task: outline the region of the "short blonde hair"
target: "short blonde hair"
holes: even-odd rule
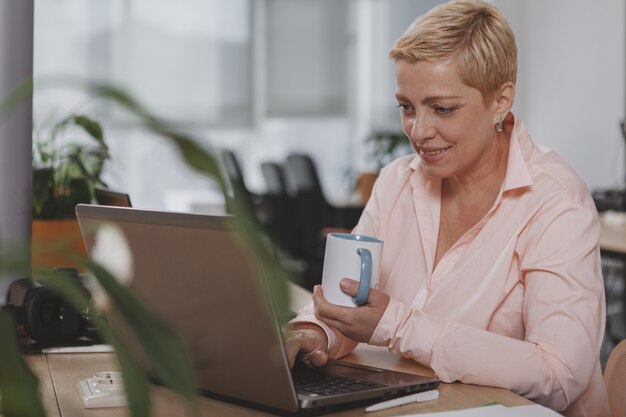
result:
[[[506,20],[495,6],[478,0],[461,0],[451,2],[435,7],[426,14],[417,18],[403,35],[394,44],[388,55],[396,61],[416,62],[422,60],[437,60],[454,59],[461,77],[464,83],[479,90],[484,98],[488,97],[507,81],[516,83],[517,67],[517,49],[514,35]]]

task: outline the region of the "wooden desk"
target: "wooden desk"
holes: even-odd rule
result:
[[[600,216],[601,224],[600,248],[603,254],[619,257],[626,258],[626,222],[620,223],[608,223],[605,216]]]
[[[26,358],[27,363],[32,371],[37,377],[40,384],[41,400],[47,417],[60,417],[60,413],[50,372],[47,360],[45,355],[28,355]]]
[[[127,409],[122,407],[95,409],[84,409],[77,390],[79,380],[91,377],[95,372],[118,369],[113,353],[88,353],[86,354],[53,354],[29,356],[28,360],[40,380],[44,406],[49,416],[76,417],[108,417],[127,416]],[[491,402],[497,402],[509,406],[532,404],[532,402],[504,389],[455,383],[440,385],[440,399],[420,404],[416,403],[368,414],[361,408],[333,414],[333,416],[350,417],[358,416],[379,417],[411,413],[441,411],[479,406]],[[424,375],[432,375],[432,371],[417,364],[410,360],[400,358],[384,349],[367,346],[361,346],[347,358],[354,363],[364,363]],[[267,416],[271,414],[207,398],[201,398],[199,402],[202,416],[240,417]],[[153,386],[152,391],[153,416],[184,416],[185,405],[176,395],[164,388]]]

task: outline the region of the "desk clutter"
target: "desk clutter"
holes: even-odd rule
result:
[[[7,290],[6,303],[15,313],[18,328],[25,337],[24,343],[30,345],[31,349],[36,349],[54,346],[81,346],[97,344],[101,342],[97,329],[88,318],[90,313],[89,309],[78,311],[52,289],[35,279],[27,278],[21,278],[12,282]],[[90,297],[89,291],[83,282],[83,278],[75,268],[54,268],[55,273],[77,283],[84,294]]]
[[[365,409],[366,412],[373,412],[383,410],[408,404],[415,402],[422,402],[431,401],[435,400],[439,398],[439,392],[437,389],[422,392],[390,400],[381,402],[367,407]]]
[[[623,211],[607,210],[600,215],[601,221],[604,224],[608,226],[614,226],[618,227],[626,225],[626,212]]]
[[[621,211],[626,210],[626,190],[620,189],[601,189],[592,191],[592,196],[596,205],[598,212],[603,212],[608,210]]]
[[[79,381],[78,388],[83,404],[85,408],[93,408],[118,407],[127,405],[121,373],[116,371],[104,371],[95,373],[92,377]]]

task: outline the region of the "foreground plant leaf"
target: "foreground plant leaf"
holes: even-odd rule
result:
[[[149,311],[127,288],[123,286],[104,268],[92,261],[88,261],[84,265],[92,271],[114,304],[132,330],[139,341],[149,361],[159,380],[193,404],[195,397],[195,388],[192,368],[186,356],[186,352],[180,337]]]
[[[130,351],[111,328],[105,319],[97,312],[84,291],[76,281],[64,273],[47,270],[36,270],[40,277],[39,281],[60,295],[75,309],[82,312],[89,311],[89,318],[98,328],[99,333],[106,342],[114,347],[122,372],[127,401],[131,415],[137,417],[150,417],[150,397],[149,392],[150,384],[147,377]]]
[[[280,317],[288,316],[289,295],[287,289],[287,283],[288,273],[279,263],[268,247],[267,242],[262,241],[260,225],[253,221],[254,217],[246,208],[245,204],[237,199],[229,199],[225,181],[215,157],[200,146],[193,138],[170,129],[165,122],[154,116],[142,105],[122,89],[110,84],[89,82],[78,78],[65,76],[52,76],[37,80],[38,88],[67,87],[89,92],[95,97],[109,100],[138,118],[139,122],[149,130],[173,142],[186,163],[193,169],[216,180],[227,200],[227,205],[233,209],[236,223],[242,233],[244,239],[255,252],[260,265],[266,275],[277,311]],[[0,106],[0,122],[4,119],[21,101],[33,93],[33,79],[29,78],[19,85]]]
[[[17,312],[13,306],[1,306],[0,312],[0,415],[7,417],[36,417],[45,416],[45,412],[42,406],[37,378],[27,365],[23,358],[17,332],[16,322]],[[29,253],[26,247],[7,247],[0,242],[0,284],[6,272],[24,271],[25,260],[30,260]]]
[[[37,378],[27,366],[21,352],[17,336],[13,309],[9,307],[3,307],[0,312],[0,356],[2,360],[0,367],[0,413],[6,417],[46,417],[40,398]]]
[[[261,227],[242,201],[228,197],[224,180],[215,157],[199,145],[193,138],[171,130],[164,122],[153,116],[142,106],[122,90],[106,84],[92,84],[65,77],[61,77],[46,84],[53,86],[65,85],[89,91],[95,96],[110,100],[136,116],[147,129],[165,138],[174,144],[187,164],[193,169],[216,180],[235,215],[234,220],[243,238],[255,255],[269,285],[275,308],[281,319],[288,317],[287,273],[272,254],[271,245],[262,233]],[[92,262],[86,262],[131,327],[135,330],[145,352],[155,370],[164,383],[185,397],[190,404],[194,404],[194,384],[191,369],[188,365],[182,343],[174,333],[148,311],[126,288],[121,286],[107,270]],[[129,350],[100,315],[92,315],[92,321],[98,327],[103,339],[114,347],[122,370],[131,415],[138,417],[147,417],[150,413],[149,382]],[[89,300],[76,283],[62,274],[50,271],[38,271],[45,282],[78,310],[93,309]],[[18,105],[20,101],[32,93],[32,79],[28,79],[0,106],[0,121]],[[83,127],[94,135],[98,141],[99,132],[86,120]],[[22,395],[32,401],[37,392],[24,391]],[[5,335],[8,329],[0,328]]]
[[[277,313],[282,323],[290,316],[289,307],[289,294],[287,286],[288,274],[272,253],[272,244],[264,237],[262,227],[256,220],[256,216],[251,213],[246,204],[238,198],[239,193],[235,193],[235,198],[230,198],[226,190],[226,182],[223,176],[217,160],[212,154],[200,146],[196,140],[184,134],[171,130],[166,124],[150,114],[143,106],[122,90],[110,85],[98,84],[91,84],[86,87],[91,90],[94,95],[108,99],[121,106],[137,117],[146,128],[172,142],[176,147],[186,164],[196,171],[212,178],[218,183],[226,200],[227,205],[232,211],[234,215],[234,220],[245,242],[255,255],[259,265],[267,281],[274,305]]]

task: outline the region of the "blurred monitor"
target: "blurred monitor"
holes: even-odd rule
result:
[[[110,206],[127,207],[132,207],[129,195],[125,193],[120,192],[107,189],[95,188],[95,197],[97,204],[102,205]]]

